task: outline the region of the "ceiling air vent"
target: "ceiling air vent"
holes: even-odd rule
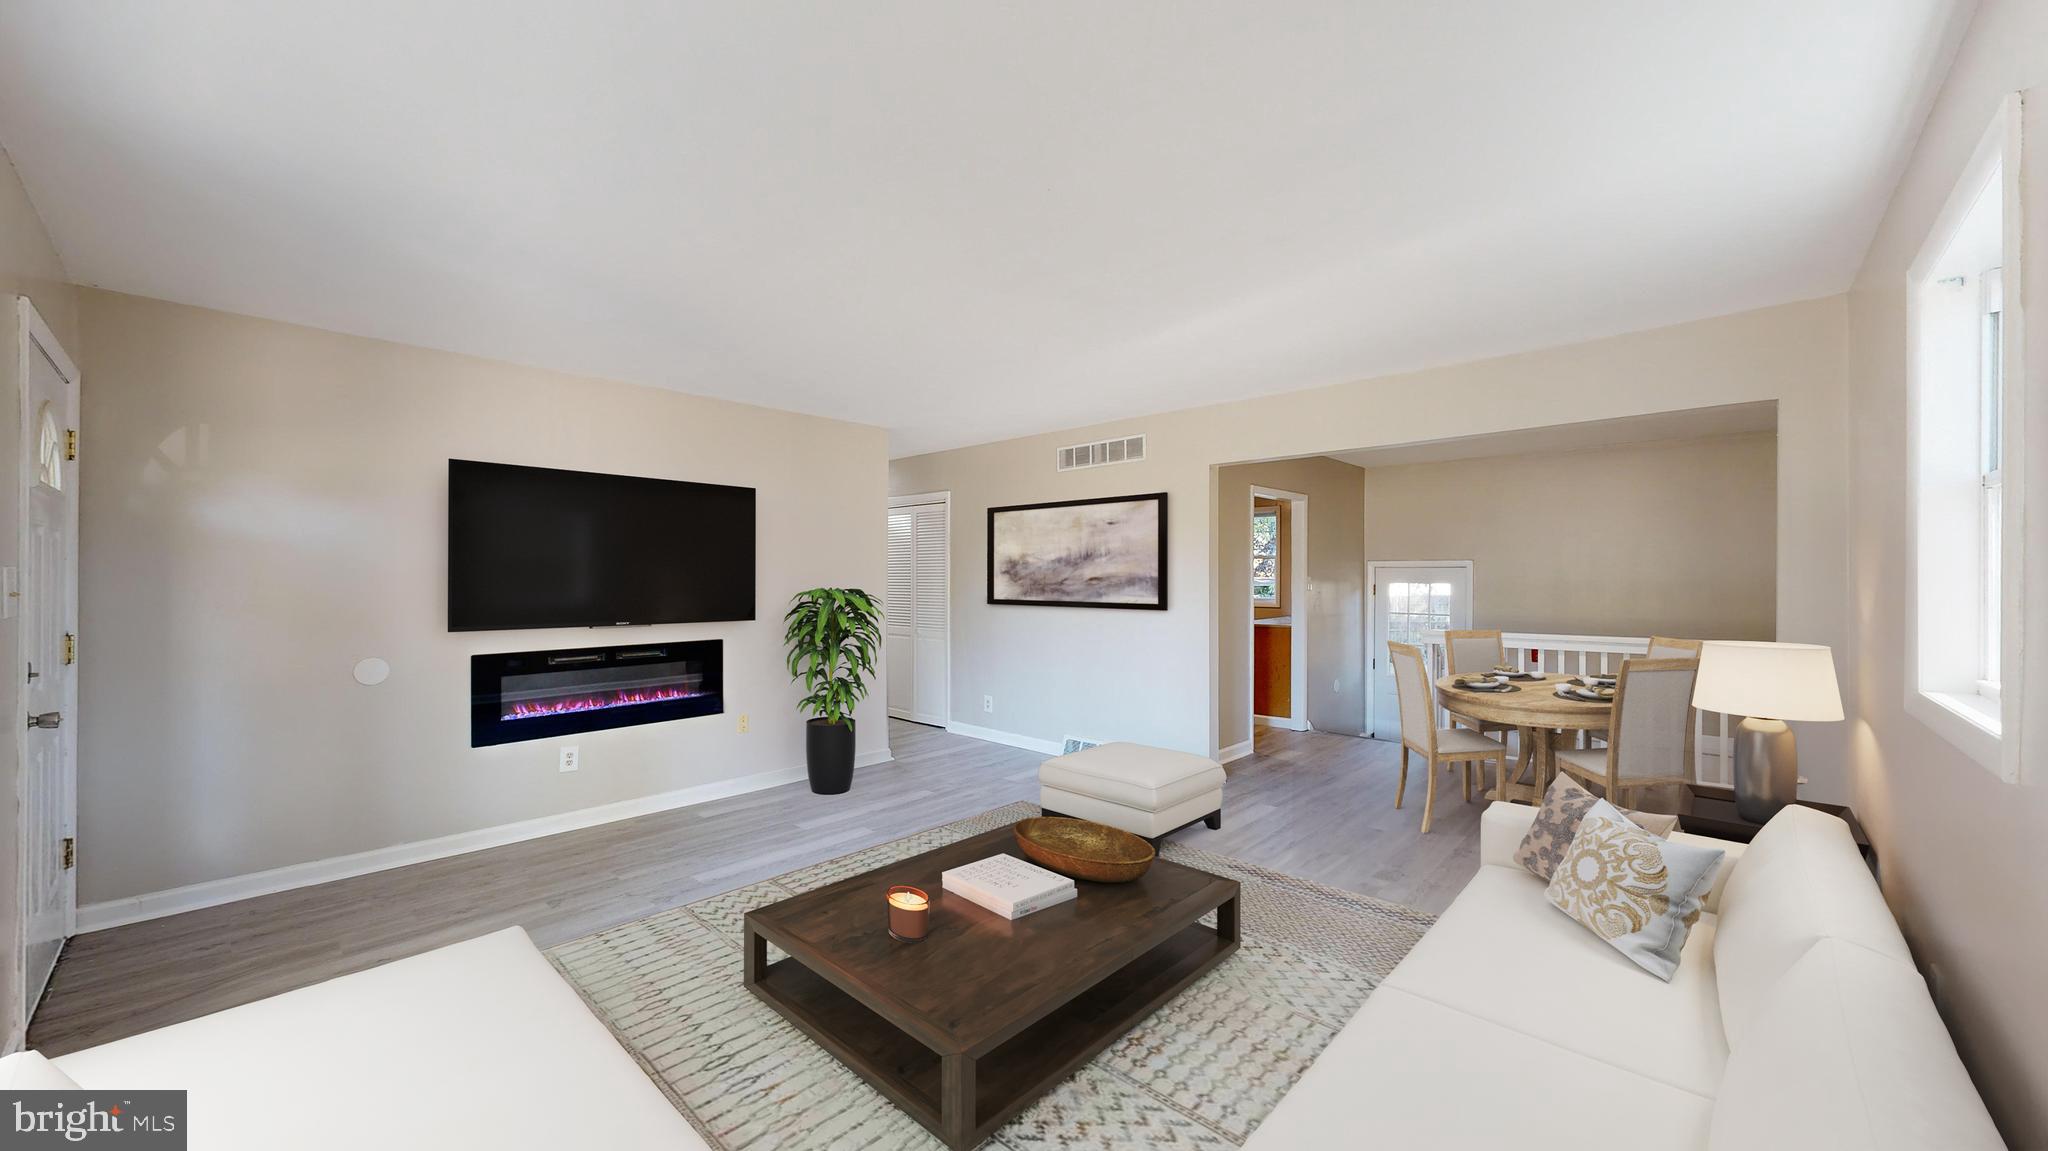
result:
[[[1146,436],[1136,435],[1059,448],[1056,454],[1056,468],[1061,471],[1140,461],[1146,457]]]

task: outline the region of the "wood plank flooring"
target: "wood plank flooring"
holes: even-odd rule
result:
[[[1036,801],[1038,754],[891,720],[892,763],[861,769],[850,795],[818,797],[799,784],[80,936],[69,943],[30,1028],[29,1045],[53,1056],[203,1015],[517,923],[543,947],[1021,799]],[[1455,775],[1440,775],[1437,817],[1430,836],[1419,835],[1425,776],[1413,766],[1404,809],[1392,808],[1398,746],[1349,737],[1268,729],[1259,732],[1254,755],[1229,766],[1223,830],[1193,827],[1175,834],[1181,842],[1436,913],[1476,871],[1479,800],[1461,803]]]

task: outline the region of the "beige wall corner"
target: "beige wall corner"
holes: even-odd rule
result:
[[[1661,635],[1716,639],[1773,639],[1777,630],[1777,439],[1769,432],[1610,446],[1573,451],[1365,469],[1367,562],[1433,559],[1472,559],[1475,585],[1473,626],[1515,631],[1586,635]]]
[[[1874,239],[1851,298],[1848,348],[1853,475],[1849,549],[1853,560],[1853,686],[1851,799],[1877,848],[1886,891],[2004,1137],[2015,1147],[2048,1147],[2048,996],[2042,993],[2041,958],[2048,946],[2048,771],[2016,785],[2002,782],[1906,712],[1904,639],[1908,533],[1906,514],[1906,273],[2003,97],[2048,83],[2048,6],[2026,0],[1988,0],[1979,6]],[[2048,181],[2038,177],[2048,147],[2047,91],[2030,91],[2023,179],[2031,191],[2024,245],[2028,394],[2048,397],[2048,308],[2035,306],[2048,292]],[[2029,601],[2038,608],[2048,597],[2048,520],[2035,505],[2028,518]],[[2035,460],[2048,448],[2048,411],[2031,402],[2025,433]],[[2048,653],[2048,627],[2037,609],[2028,620],[2029,652]],[[2029,500],[2048,501],[2042,468],[2028,482]],[[2038,698],[2047,683],[2031,679],[2027,693]]]

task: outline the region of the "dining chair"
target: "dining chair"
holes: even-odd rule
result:
[[[1617,681],[1605,748],[1561,748],[1554,753],[1557,767],[1583,784],[1601,787],[1608,802],[1627,807],[1626,793],[1652,787],[1691,783],[1694,722],[1691,701],[1698,660],[1631,658],[1623,662]]]
[[[1394,672],[1401,731],[1401,763],[1396,796],[1396,809],[1402,806],[1410,751],[1424,758],[1427,781],[1422,833],[1428,833],[1432,824],[1437,766],[1463,766],[1464,799],[1469,803],[1472,793],[1472,766],[1478,763],[1483,788],[1485,762],[1495,760],[1497,779],[1505,779],[1507,751],[1503,743],[1463,727],[1437,728],[1432,715],[1432,689],[1421,649],[1413,645],[1391,642],[1387,645]]]
[[[1449,672],[1453,675],[1490,672],[1497,666],[1505,663],[1504,636],[1501,630],[1475,629],[1448,629],[1443,632]]]
[[[1651,636],[1649,643],[1647,658],[1654,659],[1684,659],[1699,660],[1704,641],[1657,636]]]
[[[1452,675],[1489,672],[1506,662],[1503,631],[1487,629],[1448,629],[1443,632],[1448,670]],[[1513,726],[1454,717],[1454,724],[1484,733],[1502,733],[1503,743],[1507,734],[1516,730]]]
[[[1647,659],[1685,659],[1696,660],[1700,658],[1703,641],[1659,636],[1653,636],[1649,638]],[[1594,729],[1582,733],[1582,747],[1588,746],[1595,741],[1605,741],[1607,737],[1606,729]]]
[[[1653,636],[1649,638],[1647,659],[1689,659],[1696,660],[1700,658],[1703,641],[1659,636]],[[1604,743],[1607,738],[1606,729],[1596,729],[1582,733],[1582,747],[1586,747],[1597,741]]]

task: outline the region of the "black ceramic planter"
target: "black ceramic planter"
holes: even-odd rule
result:
[[[832,724],[823,719],[810,719],[807,724],[807,766],[810,785],[813,792],[819,794],[841,794],[850,790],[855,758],[855,722],[849,718],[841,724]]]

